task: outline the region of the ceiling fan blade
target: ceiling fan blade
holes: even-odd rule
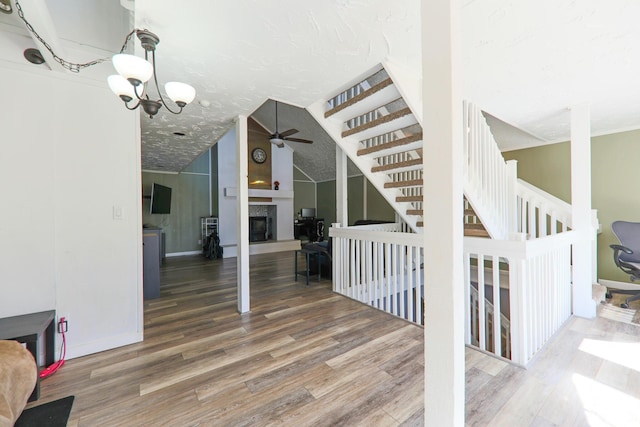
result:
[[[297,129],[290,129],[281,133],[280,134],[281,137],[286,137],[290,135],[292,135],[299,132]]]
[[[314,142],[313,141],[305,139],[295,138],[286,138],[286,141],[288,141],[304,143],[310,144]]]

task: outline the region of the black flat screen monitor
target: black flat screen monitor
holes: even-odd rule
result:
[[[153,183],[152,187],[150,209],[150,214],[170,214],[171,204],[171,197],[172,189],[168,187],[155,183]]]
[[[301,217],[306,218],[315,218],[316,214],[316,212],[315,208],[302,208],[301,211]]]

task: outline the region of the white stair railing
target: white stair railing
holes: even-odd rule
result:
[[[488,232],[494,239],[506,239],[511,232],[515,232],[515,173],[504,159],[480,109],[469,101],[464,101],[463,108],[464,131],[463,150],[465,162],[463,187],[466,197]]]
[[[471,305],[471,296],[474,280],[477,285],[478,298],[481,302],[484,298],[485,274],[478,274],[477,279],[473,277],[474,261],[476,269],[484,266],[485,271],[492,271],[493,297],[493,306],[500,306],[499,288],[501,281],[499,271],[508,270],[511,342],[511,360],[525,367],[533,357],[571,315],[571,246],[582,238],[574,231],[567,232],[532,240],[508,241],[467,237],[464,240],[464,254],[466,303]],[[478,345],[480,349],[487,351],[486,338],[489,334],[487,328],[492,327],[493,349],[497,355],[501,354],[500,332],[497,326],[502,323],[494,312],[491,325],[481,322],[477,326]],[[472,335],[471,306],[464,311],[469,316],[466,320],[466,343],[473,345]],[[485,318],[485,306],[481,303],[477,309],[479,318]]]
[[[541,237],[567,231],[571,228],[572,213],[572,209],[571,205],[556,197],[520,179],[517,181],[517,232],[526,234],[528,238],[534,238]]]
[[[496,337],[494,330],[495,321],[494,312],[494,305],[485,298],[485,306],[484,327],[487,332],[485,338],[485,345],[488,350],[496,355],[500,355],[507,359],[511,359],[511,338],[510,321],[504,314],[500,313],[500,323],[497,325],[500,330],[500,351],[495,346],[494,338]],[[480,331],[480,319],[479,308],[480,308],[478,292],[476,288],[470,287],[471,307],[470,319],[471,325],[471,344],[480,348],[479,336]]]
[[[423,310],[422,297],[424,293],[423,238],[420,234],[399,232],[402,224],[380,224],[342,228],[336,223],[329,229],[329,235],[332,239],[333,263],[333,290],[341,294],[417,324],[423,324]]]

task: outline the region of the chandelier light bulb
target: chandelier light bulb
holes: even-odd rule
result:
[[[129,81],[132,85],[137,86],[138,84],[147,82],[153,74],[153,66],[146,60],[135,55],[123,54],[117,54],[113,56],[112,61],[115,69],[123,78]]]
[[[127,80],[119,74],[115,74],[108,77],[108,84],[111,90],[118,96],[126,102],[130,101],[136,97],[134,86]]]
[[[178,106],[183,107],[193,101],[195,97],[196,93],[195,89],[191,86],[187,84],[180,82],[167,82],[165,85],[165,90],[170,99],[174,101]]]

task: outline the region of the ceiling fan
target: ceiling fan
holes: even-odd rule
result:
[[[306,139],[292,138],[289,136],[299,132],[297,129],[290,129],[281,133],[278,130],[278,103],[279,102],[275,101],[275,113],[276,118],[275,123],[275,133],[269,136],[269,140],[270,142],[280,148],[284,147],[284,141],[290,141],[295,142],[306,143],[310,144],[314,142]]]

